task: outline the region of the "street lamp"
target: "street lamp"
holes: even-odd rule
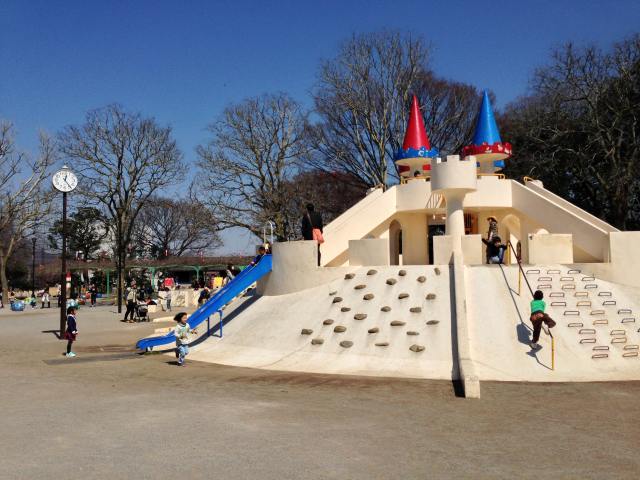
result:
[[[62,231],[62,244],[61,267],[61,283],[60,306],[60,337],[64,335],[66,324],[66,308],[67,286],[66,281],[67,277],[66,273],[66,252],[67,248],[66,244],[67,226],[67,193],[71,192],[77,187],[78,181],[76,176],[67,166],[63,166],[62,169],[55,173],[52,178],[52,182],[55,189],[63,193]]]
[[[35,235],[32,239],[32,295],[35,296],[35,278],[36,274],[35,270],[36,256],[36,240]]]

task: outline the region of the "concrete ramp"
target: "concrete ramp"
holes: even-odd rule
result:
[[[223,339],[212,337],[193,349],[191,359],[230,365],[288,371],[440,379],[451,379],[457,372],[453,358],[449,267],[417,266],[368,268],[354,267],[347,277],[318,287],[287,295],[262,297],[225,326]]]
[[[512,204],[514,208],[544,227],[552,233],[565,233],[573,235],[574,244],[591,257],[600,261],[605,260],[609,239],[609,233],[617,230],[596,217],[557,196],[541,187],[529,182],[526,187],[515,181],[511,181],[512,189]]]
[[[555,370],[551,370],[551,345],[549,337],[542,333],[540,343],[543,348],[533,355],[528,344],[531,337],[529,317],[531,296],[523,280],[520,295],[517,294],[518,276],[517,267],[482,266],[466,268],[467,309],[469,317],[472,355],[480,380],[521,381],[604,381],[640,379],[640,361],[638,351],[640,340],[639,325],[636,317],[640,304],[640,290],[599,280],[588,272],[573,269],[567,266],[551,265],[524,268],[531,286],[544,292],[549,314],[558,324],[552,331],[556,342],[556,355]]]

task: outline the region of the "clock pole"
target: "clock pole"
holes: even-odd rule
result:
[[[66,325],[66,306],[67,302],[66,279],[66,254],[67,248],[66,244],[67,238],[67,192],[63,192],[63,201],[62,224],[62,248],[61,271],[61,282],[60,305],[60,338],[64,336]]]

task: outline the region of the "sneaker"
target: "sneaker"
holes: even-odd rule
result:
[[[76,354],[74,352],[70,352],[65,355],[68,357],[76,357]]]
[[[537,350],[541,348],[541,347],[538,343],[530,342],[530,346],[532,350]]]

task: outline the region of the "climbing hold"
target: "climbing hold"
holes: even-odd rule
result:
[[[346,331],[346,327],[338,325],[338,326],[335,327],[334,330],[335,333],[342,333]]]
[[[333,304],[342,302],[343,299],[340,297],[335,297],[332,302]]]
[[[419,335],[419,332],[413,331],[407,331],[406,334],[410,336],[415,336]]]
[[[354,287],[355,290],[358,290],[366,288],[366,285],[362,284],[359,284]]]
[[[435,325],[439,323],[439,320],[430,320],[425,323],[428,325]]]
[[[421,307],[411,307],[410,310],[411,313],[421,313],[422,310]]]
[[[352,343],[354,342],[345,340],[340,342],[340,346],[344,348],[349,348],[354,344]]]
[[[391,307],[387,306],[383,306],[382,308],[381,306],[381,311],[383,312],[387,312],[391,311]]]
[[[377,327],[373,327],[368,330],[368,333],[371,334],[377,333],[379,332],[379,328]]]
[[[355,276],[355,274],[353,273],[349,273],[345,275],[344,279],[347,280],[353,279]]]
[[[357,313],[359,314],[355,314],[354,317],[355,320],[363,320],[367,318],[367,315],[362,313]]]
[[[323,321],[323,325],[332,325],[334,322],[334,320],[332,319],[327,319]]]
[[[403,326],[407,323],[406,322],[398,320],[393,320],[395,321],[390,322],[390,325],[393,326]]]
[[[348,312],[352,309],[349,307],[342,307],[341,310],[341,312]]]
[[[385,347],[389,345],[389,343],[387,342],[377,342],[379,343],[375,343],[375,346],[381,347]]]
[[[409,294],[407,293],[401,293],[398,295],[398,299],[404,299],[409,297]]]
[[[333,291],[329,293],[329,296],[333,296],[337,294],[337,291]]]
[[[425,347],[420,345],[414,344],[409,349],[414,352],[421,352],[425,350]]]
[[[393,278],[390,278],[386,280],[386,284],[391,285],[393,285],[397,283],[397,280]]]
[[[324,343],[324,339],[320,338],[313,338],[311,342],[312,345],[320,345]]]
[[[419,276],[417,279],[418,282],[423,283],[426,281],[426,277],[424,276]]]
[[[405,276],[407,272],[405,271],[407,270],[400,270],[398,273],[399,276]]]
[[[364,300],[370,300],[374,298],[374,294],[370,293],[366,294],[363,297]]]
[[[432,300],[436,299],[436,294],[432,293],[428,293],[430,294],[427,294],[426,299],[428,300]]]
[[[377,273],[377,270],[373,269],[372,269],[368,271],[367,274],[368,275],[373,275]]]
[[[313,330],[311,329],[306,329],[306,328],[301,330],[301,335],[309,335],[313,333]]]
[[[436,275],[440,275],[441,273],[440,269],[437,266],[434,270],[434,271]]]

